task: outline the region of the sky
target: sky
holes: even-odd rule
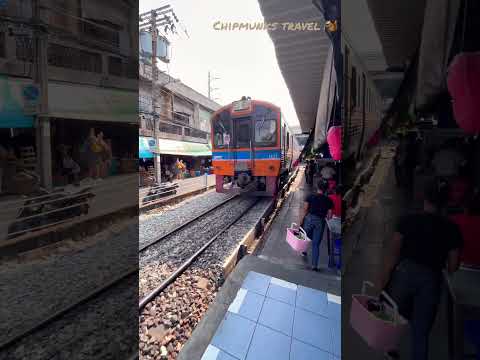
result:
[[[298,119],[289,92],[278,65],[273,44],[266,30],[223,31],[214,29],[214,22],[263,22],[264,20],[257,0],[228,1],[224,0],[204,0],[195,2],[184,0],[159,1],[155,0],[140,0],[140,13],[170,4],[182,24],[187,30],[189,38],[179,29],[179,35],[167,34],[171,44],[171,59],[168,70],[171,75],[202,94],[208,96],[208,72],[221,79],[213,81],[213,87],[218,88],[212,95],[222,106],[249,95],[252,99],[268,101],[280,107],[290,126],[298,126]]]

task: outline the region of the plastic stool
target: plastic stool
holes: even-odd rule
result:
[[[480,320],[469,320],[465,321],[465,333],[466,337],[476,348],[476,360],[480,360]]]

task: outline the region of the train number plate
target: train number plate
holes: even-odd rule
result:
[[[250,100],[241,100],[233,103],[233,111],[241,111],[246,110],[250,108]]]

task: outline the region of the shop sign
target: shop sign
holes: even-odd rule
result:
[[[24,111],[25,115],[36,115],[39,110],[40,92],[39,87],[35,85],[30,84],[24,86],[22,90],[22,94],[24,102]]]

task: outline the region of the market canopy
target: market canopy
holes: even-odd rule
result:
[[[212,156],[210,144],[195,143],[164,139],[159,139],[159,153],[167,155],[191,156],[195,157],[206,156]]]

